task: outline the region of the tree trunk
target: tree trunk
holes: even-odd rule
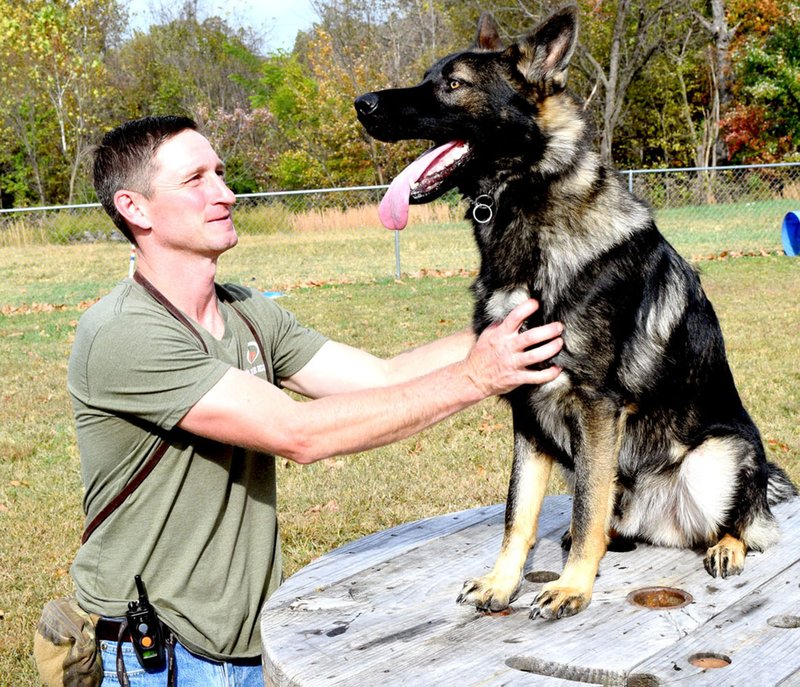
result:
[[[713,102],[716,110],[713,114],[714,118],[714,141],[712,165],[723,164],[728,161],[728,152],[726,144],[720,135],[720,122],[727,110],[732,100],[732,68],[730,52],[730,47],[737,29],[728,27],[724,0],[710,0],[710,4],[712,16],[710,20],[700,14],[696,14],[699,22],[710,35],[713,41],[712,55],[711,59],[712,81],[714,85]]]

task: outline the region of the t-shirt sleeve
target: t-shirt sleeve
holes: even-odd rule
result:
[[[304,367],[319,350],[328,338],[316,331],[300,324],[294,315],[271,299],[264,298],[244,287],[226,284],[226,288],[257,325],[266,346],[276,381],[290,377]]]
[[[211,356],[202,350],[194,336],[177,321],[166,317],[149,323],[146,328],[125,315],[121,315],[84,335],[90,339],[73,348],[83,352],[80,356],[70,362],[69,388],[71,393],[87,405],[109,413],[133,416],[168,430],[172,428],[200,398],[220,380],[230,365]]]
[[[275,375],[278,379],[285,379],[293,375],[305,366],[327,340],[327,338],[315,331],[299,324],[293,314],[279,307],[281,319],[281,327],[278,334],[275,338],[272,352]]]

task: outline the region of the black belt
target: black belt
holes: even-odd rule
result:
[[[123,625],[123,621],[119,620],[101,617],[98,621],[95,627],[96,639],[103,641],[110,641],[117,642],[120,638],[120,629]],[[126,642],[131,642],[130,634],[126,627],[125,631],[121,639]]]
[[[106,641],[115,642],[119,641],[119,634],[123,621],[119,620],[101,617],[98,621],[95,628],[96,638],[101,641]],[[243,666],[255,666],[260,665],[262,661],[261,656],[256,657],[234,658],[229,658],[224,661],[227,663]],[[122,637],[122,642],[131,642],[130,632],[126,628]]]

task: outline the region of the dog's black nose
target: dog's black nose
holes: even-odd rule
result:
[[[354,102],[354,105],[358,113],[362,115],[368,115],[373,113],[377,109],[379,101],[378,95],[374,93],[368,93],[358,97]]]

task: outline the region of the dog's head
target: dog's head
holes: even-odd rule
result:
[[[577,40],[577,8],[569,6],[554,14],[531,33],[506,49],[502,46],[494,20],[486,13],[479,20],[475,46],[471,49],[446,56],[433,65],[416,86],[367,93],[354,100],[359,119],[370,135],[386,142],[417,138],[432,140],[437,146],[421,157],[400,174],[393,184],[398,217],[387,225],[394,229],[404,226],[408,203],[426,203],[457,186],[467,195],[478,192],[480,174],[492,175],[497,168],[513,169],[514,164],[539,165],[539,172],[546,172],[565,152],[554,130],[564,128],[574,150],[583,132],[583,121],[573,100],[565,94],[568,67]],[[568,113],[554,102],[561,98],[569,102]]]

